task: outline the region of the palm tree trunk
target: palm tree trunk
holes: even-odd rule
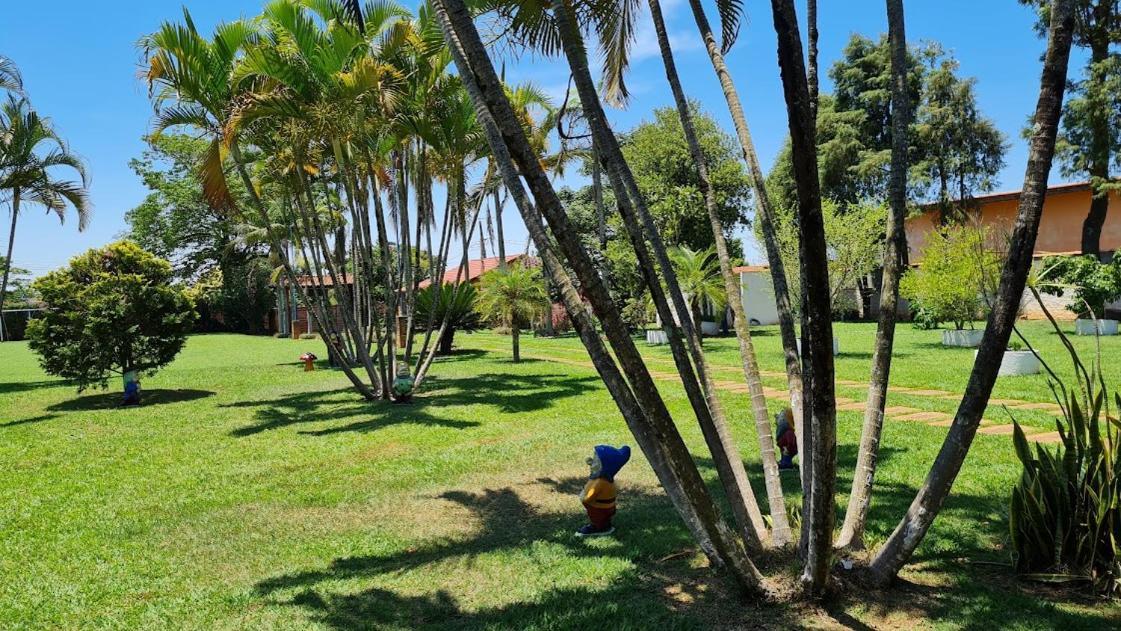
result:
[[[512,339],[512,346],[513,360],[516,364],[520,362],[520,352],[519,343],[520,329],[518,324],[512,321],[511,331]]]
[[[457,67],[474,104],[489,144],[498,161],[506,185],[549,274],[591,358],[643,452],[697,543],[717,567],[726,568],[745,591],[759,595],[761,576],[723,522],[706,487],[620,317],[592,263],[569,224],[563,208],[526,137],[462,0],[437,0],[432,4]],[[544,211],[558,243],[576,274],[619,359],[618,366],[604,346],[580,295],[554,252],[551,240],[546,236],[539,211]],[[538,204],[536,211],[522,188],[522,174]],[[621,365],[630,384],[619,371]]]
[[[699,331],[689,316],[690,311],[681,291],[666,249],[605,115],[588,66],[585,47],[570,5],[564,0],[554,0],[553,11],[559,36],[585,116],[588,121],[609,182],[616,194],[620,212],[647,287],[667,331],[672,355],[684,388],[696,415],[738,525],[744,531],[751,529],[760,540],[765,540],[767,529],[712,380],[700,343]]]
[[[802,46],[793,0],[772,0],[774,25],[778,40],[778,56],[788,113],[794,176],[798,197],[798,220],[803,298],[802,317],[803,347],[803,373],[810,385],[806,398],[806,409],[811,419],[811,454],[813,471],[809,515],[804,517],[809,523],[805,566],[801,582],[811,595],[820,595],[827,589],[835,518],[836,455],[836,423],[832,321],[827,252],[822,213],[817,159],[815,122],[813,118],[803,58]]]
[[[690,6],[714,70],[720,82],[745,160],[753,182],[757,211],[757,218],[760,222],[775,295],[788,382],[789,397],[798,439],[802,487],[808,490],[812,464],[806,457],[811,436],[803,415],[803,385],[794,320],[784,264],[779,250],[774,228],[774,212],[744,111],[736,88],[700,1],[690,0]],[[807,540],[805,533],[806,520],[803,520],[803,541]],[[804,501],[803,514],[809,513]],[[808,492],[803,495],[808,500]]]
[[[910,106],[907,89],[908,72],[904,14],[902,0],[886,0],[892,67],[892,159],[889,186],[889,210],[887,220],[883,270],[881,282],[878,325],[872,362],[871,376],[859,450],[849,501],[842,530],[837,542],[839,548],[862,549],[864,531],[872,494],[889,380],[897,313],[900,277],[903,269],[901,254],[907,248],[904,222],[907,210],[908,129],[910,122]]]
[[[808,41],[807,62],[808,66],[807,79],[813,117],[816,123],[819,98],[818,28],[817,9],[817,0],[807,0],[807,37]]]
[[[1017,314],[1030,267],[1051,168],[1066,82],[1074,22],[1072,0],[1053,0],[1047,48],[1044,59],[1038,102],[1033,120],[1029,157],[1018,211],[996,299],[963,396],[953,422],[936,459],[906,514],[872,561],[870,571],[873,579],[880,584],[889,583],[909,560],[939,512],[966,457],[989,399]]]
[[[506,269],[506,252],[504,240],[504,232],[502,214],[502,202],[500,196],[500,188],[497,186],[493,194],[494,200],[494,209],[495,225],[497,233],[495,245],[499,259],[499,269]]]
[[[682,88],[658,0],[648,0],[665,69],[692,158],[697,167],[699,186],[704,197],[729,305],[732,311],[744,375],[748,387],[760,447],[772,523],[772,543],[777,546],[789,544],[791,537],[765,395],[742,300],[740,284],[732,269],[714,192],[709,177],[708,166],[697,135],[688,101]]]
[[[0,341],[5,341],[9,335],[4,325],[3,313],[10,273],[12,265],[12,257],[16,230],[20,206],[21,191],[17,186],[13,191],[11,212],[12,214],[3,276],[0,282]]]
[[[1093,132],[1090,138],[1090,162],[1088,171],[1092,182],[1099,183],[1109,182],[1109,176],[1111,145],[1110,141],[1111,135],[1109,116],[1105,107],[1092,107],[1088,115],[1088,123]],[[1081,244],[1082,253],[1100,256],[1100,236],[1108,213],[1110,192],[1093,190],[1089,211],[1082,225]],[[1102,81],[1098,65],[1107,61],[1110,53],[1109,48],[1110,42],[1108,38],[1097,38],[1091,45],[1091,63],[1090,81],[1098,83]]]
[[[604,201],[599,153],[593,138],[592,147],[592,166],[591,164],[593,193],[597,220],[597,233],[601,252],[606,254],[607,245],[606,222],[606,214]]]

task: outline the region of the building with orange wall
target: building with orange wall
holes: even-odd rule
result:
[[[1051,255],[1068,255],[1081,253],[1082,225],[1089,211],[1092,194],[1088,181],[1055,185],[1048,188],[1033,256],[1038,259]],[[1011,233],[1017,215],[1021,191],[985,194],[975,198],[975,207],[967,212],[972,219],[989,228],[998,239]],[[911,265],[921,264],[922,252],[927,236],[938,225],[939,213],[936,205],[927,205],[923,212],[906,219],[906,231]],[[1110,211],[1107,215],[1100,237],[1100,249],[1103,254],[1109,256],[1121,248],[1121,203],[1116,192],[1110,192]],[[1056,314],[1069,319],[1075,315],[1064,310],[1065,299],[1046,300],[1048,308],[1065,312]],[[1032,301],[1025,301],[1024,317],[1042,317],[1042,313]]]

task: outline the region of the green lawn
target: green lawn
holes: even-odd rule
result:
[[[0,628],[413,628],[417,627],[582,628],[613,619],[612,627],[796,626],[899,626],[923,617],[931,627],[1100,628],[1121,624],[1121,609],[1021,586],[1004,569],[1007,490],[1019,472],[1008,437],[979,436],[948,503],[899,588],[880,594],[854,594],[820,609],[800,604],[743,605],[707,570],[640,454],[622,471],[618,537],[588,542],[572,538],[583,517],[575,495],[587,473],[583,460],[596,442],[633,443],[593,370],[545,361],[508,362],[508,337],[477,334],[457,337],[461,351],[434,365],[430,389],[412,405],[364,404],[336,371],[302,372],[297,359],[303,350],[321,351],[319,343],[221,335],[195,336],[174,365],[144,383],[146,402],[140,409],[116,409],[117,392],[76,395],[72,387],[44,376],[24,343],[0,343]],[[917,423],[888,423],[868,536],[874,543],[886,537],[920,484],[946,430]],[[937,334],[903,326],[893,383],[950,390],[964,385],[973,352],[940,349]],[[874,325],[842,325],[838,378],[865,381]],[[715,488],[715,476],[682,392],[666,384],[663,392]],[[839,413],[841,486],[847,493],[859,432],[860,412]],[[744,395],[724,393],[751,471],[760,469]],[[994,396],[1046,402],[1048,391],[1042,378],[1001,379]],[[524,339],[526,353],[585,359],[576,339]],[[734,339],[708,342],[722,379],[736,379]],[[777,334],[764,328],[756,341],[765,370],[781,370]],[[1037,324],[1027,326],[1028,336],[1066,371],[1056,337]],[[891,404],[952,411],[952,400],[891,395]],[[780,582],[797,571],[788,558],[765,562]],[[1046,414],[1019,411],[1025,421],[1046,428]],[[1116,358],[1121,340],[1107,340],[1102,354]],[[1121,368],[1110,361],[1107,381],[1121,384]],[[655,365],[669,357],[662,347],[647,350]],[[797,505],[796,481],[789,476],[787,501]],[[862,399],[859,387],[841,393]]]

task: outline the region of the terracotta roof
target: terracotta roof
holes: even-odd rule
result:
[[[742,273],[765,272],[769,270],[769,265],[746,265],[744,266],[739,266],[732,269],[733,273]]]
[[[461,266],[452,267],[448,268],[442,278],[442,283],[455,283],[457,279],[461,282],[474,282],[485,273],[499,267],[499,257],[487,257],[489,258],[469,260],[465,276],[460,273]],[[506,255],[506,263],[509,264],[524,258],[524,254]],[[430,280],[425,280],[420,283],[420,287],[424,288],[430,284]]]
[[[975,196],[971,199],[975,203],[982,204],[986,204],[1019,199],[1023,190],[998,192]],[[1060,184],[1049,186],[1047,190],[1048,194],[1058,194],[1076,192],[1087,190],[1091,188],[1090,182],[1086,181]],[[937,201],[929,203],[923,204],[919,207],[925,211],[936,209],[938,205]]]

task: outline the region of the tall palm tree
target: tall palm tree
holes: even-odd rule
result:
[[[836,422],[831,295],[829,286],[827,244],[825,238],[817,160],[816,127],[806,76],[801,39],[793,0],[772,0],[773,21],[778,40],[778,57],[787,108],[794,176],[798,202],[797,212],[802,293],[803,373],[809,385],[806,395],[806,412],[811,420],[811,436],[812,482],[810,486],[809,512],[803,519],[808,523],[805,562],[802,583],[810,595],[820,596],[828,586],[835,514],[836,458]]]
[[[709,179],[708,166],[697,135],[690,106],[681,85],[667,32],[658,0],[648,0],[665,69],[692,158],[697,167],[699,186],[703,195],[714,239],[714,246],[718,265],[718,280],[723,286],[723,293],[732,311],[734,327],[740,350],[742,368],[748,388],[760,447],[772,523],[772,543],[784,546],[791,538],[765,395],[740,291],[740,282],[733,271],[724,235],[724,227],[720,219],[714,190]],[[683,280],[683,288],[689,284]]]
[[[700,0],[690,0],[690,7],[713,68],[719,80],[753,184],[758,220],[760,224],[774,289],[788,382],[788,391],[799,444],[801,476],[803,491],[803,516],[809,513],[809,492],[812,463],[807,457],[812,436],[807,417],[803,415],[803,381],[792,307],[786,273],[775,230],[774,209],[767,191],[765,179],[739,95]],[[732,44],[728,34],[735,34],[735,29],[730,26],[738,23],[743,4],[729,3],[718,3],[725,35],[725,49]],[[808,539],[806,531],[810,522],[804,518],[801,541],[803,546]]]
[[[513,362],[520,362],[520,350],[519,346],[520,328],[525,323],[530,323],[543,313],[548,302],[548,295],[539,269],[514,264],[507,267],[493,270],[483,275],[480,282],[478,309],[487,317],[497,321],[511,330]]]
[[[3,274],[0,280],[0,314],[2,314],[11,267],[18,217],[26,205],[39,205],[56,214],[62,223],[68,212],[71,208],[77,216],[80,232],[87,227],[92,209],[88,197],[88,177],[84,163],[72,152],[53,128],[49,120],[40,117],[27,100],[10,96],[0,109],[0,196],[6,197],[10,203],[11,218]],[[55,170],[61,167],[76,171],[79,181],[58,178]]]
[[[1055,144],[1065,89],[1074,25],[1073,0],[1054,0],[1051,5],[1051,17],[1036,109],[1033,117],[1029,156],[1019,208],[997,294],[965,391],[952,424],[934,463],[905,515],[871,562],[870,573],[878,583],[889,583],[910,559],[944,504],[972,443],[994,386],[1001,360],[1013,328],[1030,268],[1054,153]]]
[[[670,251],[679,282],[690,310],[688,316],[692,318],[695,327],[700,328],[705,306],[711,306],[714,311],[719,312],[727,305],[728,297],[714,247],[697,251],[682,245]]]
[[[907,248],[904,222],[907,211],[908,128],[910,123],[910,107],[907,88],[908,73],[904,16],[902,0],[886,0],[891,51],[892,158],[889,185],[889,208],[885,236],[878,322],[868,395],[857,461],[847,510],[837,546],[841,548],[863,549],[863,534],[870,505],[886,402],[898,305],[900,278],[904,269],[903,258]]]
[[[593,264],[570,225],[561,204],[510,105],[471,16],[462,0],[435,0],[435,9],[454,59],[475,104],[492,150],[500,164],[503,180],[518,209],[584,345],[638,443],[688,528],[715,566],[726,568],[742,588],[758,595],[761,576],[723,522],[626,327]],[[606,351],[580,295],[587,297],[619,362]],[[553,250],[557,246],[580,280],[582,292],[578,293]],[[542,213],[554,232],[555,243],[543,232]],[[531,204],[523,189],[522,178],[535,199]]]

